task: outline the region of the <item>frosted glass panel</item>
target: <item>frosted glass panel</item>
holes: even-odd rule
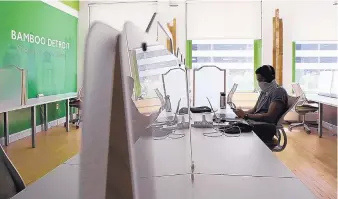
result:
[[[180,106],[181,107],[187,107],[187,97],[186,84],[186,80],[185,71],[182,69],[175,68],[177,69],[172,70],[163,76],[164,83],[166,92],[165,94],[170,96],[171,104],[173,108],[173,110],[176,106],[180,98],[181,99]]]
[[[318,84],[318,93],[321,94],[326,95],[330,95],[331,89],[332,78],[333,72],[331,71],[321,71],[319,77]]]
[[[209,98],[213,106],[213,108],[215,108],[219,109],[219,100],[220,92],[225,92],[224,83],[224,71],[220,71],[219,69],[212,67],[207,67],[195,72],[195,77],[194,81],[195,85],[195,106],[209,106],[208,102],[206,98],[207,97]]]
[[[338,71],[334,71],[333,76],[332,86],[331,90],[331,94],[333,97],[337,97],[338,95]]]
[[[7,67],[5,68],[0,68],[0,89],[1,93],[0,98],[0,103],[6,103],[11,102],[11,104],[16,104],[20,105],[21,103],[21,91],[22,93],[21,86],[21,71],[14,67]]]

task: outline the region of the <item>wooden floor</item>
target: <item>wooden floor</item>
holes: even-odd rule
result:
[[[329,135],[327,131],[320,140],[316,134],[308,135],[303,131],[295,129],[291,132],[287,132],[288,136],[288,146],[282,153],[276,153],[276,155],[287,167],[293,171],[296,175],[318,198],[325,199],[337,199],[337,137]],[[25,183],[29,184],[37,180],[53,169],[67,160],[74,155],[79,152],[81,136],[80,130],[73,129],[70,133],[66,133],[63,127],[51,128],[48,132],[42,132],[37,135],[37,147],[34,149],[31,148],[31,138],[26,138],[12,143],[6,149],[9,156],[17,168],[24,179]]]
[[[19,140],[10,144],[5,150],[15,166],[23,177],[24,181],[27,185],[37,180],[76,154],[80,151],[80,143],[81,135],[80,130],[72,129],[72,132],[67,133],[64,127],[55,127],[46,132],[41,132],[37,134],[36,139],[36,148],[31,148],[31,139],[30,137]]]
[[[319,138],[315,129],[311,135],[306,134],[303,130],[295,129],[291,132],[287,132],[288,138],[288,144],[285,150],[280,153],[276,153],[276,156],[291,170],[292,170],[299,179],[319,198],[324,199],[337,199],[337,137],[331,135],[333,134],[325,130],[322,138]]]

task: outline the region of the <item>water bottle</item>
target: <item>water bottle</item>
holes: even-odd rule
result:
[[[171,112],[172,108],[171,107],[170,97],[171,96],[167,95],[165,97],[165,108],[166,112]]]
[[[220,109],[225,109],[226,107],[226,99],[225,92],[220,92]]]

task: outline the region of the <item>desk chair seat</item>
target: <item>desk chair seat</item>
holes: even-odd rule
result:
[[[295,106],[295,110],[301,117],[302,115],[302,122],[300,123],[291,123],[289,126],[289,131],[292,131],[293,128],[298,127],[303,127],[307,134],[311,134],[311,130],[306,122],[306,114],[315,112],[319,110],[317,103],[312,101],[307,100],[305,94],[298,83],[293,83],[292,86],[293,89],[296,94],[297,97],[299,97],[299,100]]]
[[[12,197],[24,189],[25,189],[25,185],[20,175],[6,154],[3,149],[1,145],[0,146],[0,199],[7,199]]]
[[[310,134],[311,132],[311,130],[306,122],[306,114],[311,113],[318,111],[318,107],[313,106],[308,104],[303,104],[295,107],[295,111],[301,116],[302,116],[302,122],[300,123],[293,123],[289,125],[289,131],[292,131],[293,128],[298,127],[303,127],[306,132],[306,133]]]

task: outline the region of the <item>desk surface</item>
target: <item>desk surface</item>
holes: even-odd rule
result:
[[[30,185],[24,190],[12,198],[15,199],[75,199],[79,198],[79,174],[80,168],[79,166],[62,164],[42,178],[34,183]]]
[[[139,179],[141,183],[140,192],[140,199],[207,199],[205,198],[220,199],[226,198],[241,199],[253,198],[268,199],[272,198],[279,199],[301,198],[312,199],[316,198],[298,179],[292,178],[249,177],[239,176],[215,175],[199,175],[194,175],[194,180],[191,179],[191,175],[179,175],[167,177],[156,177],[152,178],[153,186],[151,193],[148,188],[143,188],[149,183],[141,181],[147,181],[150,179],[144,178]],[[80,167],[63,164],[38,181],[34,183],[13,198],[14,199],[75,199],[79,199],[79,175]]]
[[[5,112],[12,111],[16,110],[44,104],[51,103],[68,99],[73,98],[77,96],[77,93],[73,92],[75,93],[70,93],[62,94],[58,95],[48,96],[37,98],[28,99],[26,105],[22,105],[15,103],[11,103],[11,102],[0,104],[0,113]]]
[[[254,133],[246,133],[238,137],[222,137],[212,138],[203,136],[203,132],[213,129],[198,129],[192,128],[188,130],[183,130],[185,137],[178,139],[168,139],[158,140],[140,138],[133,147],[141,159],[136,159],[140,181],[140,199],[170,199],[174,198],[181,199],[200,199],[211,198],[215,199],[228,198],[240,199],[253,198],[267,199],[273,197],[279,199],[302,198],[316,198],[274,155]],[[78,199],[80,158],[78,154],[38,181],[29,186],[26,190],[19,194],[13,199],[52,199],[56,198],[73,199]],[[144,162],[142,154],[150,150],[150,154],[145,157],[153,157]],[[193,180],[191,173],[191,165],[193,161],[195,168]],[[209,119],[213,115],[207,114]],[[152,186],[149,192],[149,184]]]
[[[336,98],[329,97],[323,96],[321,96],[317,94],[308,94],[307,93],[306,98],[309,100],[325,104],[337,107],[338,105],[338,99]]]

